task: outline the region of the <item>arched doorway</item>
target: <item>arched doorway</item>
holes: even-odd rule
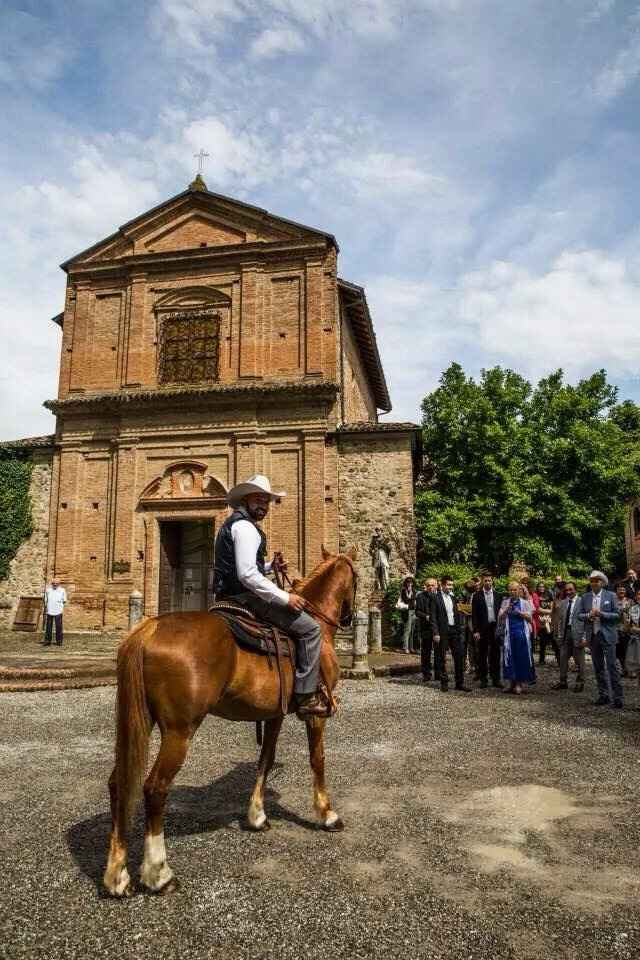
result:
[[[145,614],[150,615],[179,611],[207,610],[213,600],[214,545],[217,528],[227,515],[226,490],[221,482],[207,473],[207,464],[196,461],[181,461],[171,465],[144,490],[137,508],[144,512],[146,541],[145,560]]]

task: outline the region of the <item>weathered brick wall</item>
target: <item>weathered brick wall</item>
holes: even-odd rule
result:
[[[7,626],[12,625],[20,596],[35,596],[43,594],[47,553],[49,524],[49,503],[51,487],[52,465],[52,451],[38,451],[33,453],[33,461],[34,465],[29,493],[32,501],[32,516],[34,529],[31,537],[20,546],[11,564],[8,578],[0,582],[0,625]]]
[[[369,384],[364,369],[348,319],[343,312],[342,323],[344,414],[345,422],[377,421],[377,407]]]
[[[369,552],[370,541],[376,527],[381,527],[393,546],[389,573],[393,577],[400,576],[407,572],[415,572],[416,542],[413,503],[413,476],[410,432],[389,435],[382,433],[338,435],[339,468],[339,530],[340,550],[344,551],[354,545],[359,549],[358,568],[360,576],[360,604],[374,592],[375,580]]]
[[[337,335],[335,286],[336,252],[330,248],[321,259],[309,260],[294,256],[286,263],[263,264],[236,262],[228,265],[186,266],[178,272],[169,269],[166,276],[148,272],[141,266],[105,285],[105,280],[72,276],[64,314],[59,395],[61,400],[74,393],[112,391],[138,386],[157,387],[162,343],[162,309],[155,306],[170,293],[184,291],[185,303],[176,304],[174,310],[211,309],[219,318],[218,382],[229,383],[249,377],[290,380],[310,376],[337,378]],[[350,382],[361,377],[354,344]],[[221,300],[211,307],[211,298],[219,294]]]

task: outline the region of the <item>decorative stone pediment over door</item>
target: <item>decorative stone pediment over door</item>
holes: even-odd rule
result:
[[[162,474],[152,480],[144,489],[139,499],[139,506],[145,510],[176,509],[183,506],[189,509],[208,508],[219,509],[226,506],[226,498],[227,492],[222,482],[210,474],[205,463],[193,460],[186,460],[176,462],[167,467]]]

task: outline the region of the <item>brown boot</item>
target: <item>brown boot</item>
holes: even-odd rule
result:
[[[295,698],[296,706],[296,713],[299,719],[303,720],[309,717],[328,717],[328,712],[327,703],[322,700],[317,692],[312,693],[296,694]]]

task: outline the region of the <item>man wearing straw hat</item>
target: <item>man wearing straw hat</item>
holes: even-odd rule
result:
[[[604,706],[610,703],[613,696],[613,706],[619,709],[623,708],[623,690],[620,680],[616,659],[617,627],[620,617],[615,594],[608,589],[608,579],[602,571],[594,570],[589,576],[591,591],[583,594],[576,606],[574,617],[584,625],[584,643],[590,646],[594,671],[596,677],[599,695],[594,705]]]
[[[273,565],[266,560],[267,548],[266,536],[258,524],[267,516],[272,501],[286,497],[286,492],[272,492],[268,477],[255,475],[230,490],[226,498],[234,511],[221,526],[216,538],[214,585],[216,600],[231,600],[249,609],[260,619],[272,624],[290,635],[296,643],[296,672],[294,689],[298,717],[303,718],[311,716],[326,716],[326,707],[317,695],[321,641],[321,630],[317,621],[305,611],[305,599],[294,592],[287,593],[266,577]]]

